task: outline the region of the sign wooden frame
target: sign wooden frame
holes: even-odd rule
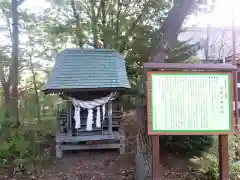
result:
[[[236,71],[238,70],[237,66],[229,64],[196,64],[174,63],[156,63],[144,63],[144,67],[149,77],[148,72],[160,72],[164,71],[164,73],[171,71],[176,72],[184,72],[205,73],[203,72],[210,73],[214,73],[218,74],[224,72],[231,73],[235,71],[234,75],[236,75]],[[219,160],[219,180],[225,180],[229,179],[228,153],[228,134],[222,134],[222,132],[217,133],[210,133],[212,134],[219,134],[218,138]],[[152,142],[152,180],[158,180],[163,175],[159,168],[160,162],[161,161],[160,154],[160,146],[159,142],[160,133],[151,133],[153,129],[148,129],[148,132],[151,138]],[[149,80],[147,82],[148,87],[147,92],[147,96],[150,97]],[[231,81],[231,88],[233,88],[233,85],[236,86],[235,82]],[[149,102],[147,102],[148,108],[146,111],[150,112],[149,109]],[[233,99],[233,94],[231,94],[231,102]],[[192,135],[200,135],[197,133],[192,133]],[[237,90],[234,95],[237,97]],[[150,122],[148,118],[148,128]],[[182,134],[174,134],[177,135],[185,135],[181,133]],[[187,135],[191,135],[188,131]],[[209,134],[209,133],[204,133],[204,135]],[[233,114],[231,115],[232,119],[233,119]],[[236,110],[237,108],[237,104],[236,102]],[[164,136],[167,133],[163,133]],[[231,79],[233,78],[231,74]],[[150,114],[148,113],[148,117]]]
[[[147,77],[147,104],[148,110],[147,108],[148,116],[148,134],[151,135],[213,135],[224,134],[228,135],[233,133],[234,129],[234,121],[233,114],[231,113],[233,109],[232,105],[233,99],[233,95],[232,91],[233,85],[233,73],[231,72],[221,72],[217,71],[213,72],[201,71],[203,72],[183,71],[149,71],[146,73]],[[218,130],[220,131],[215,130],[211,131],[209,130],[203,131],[205,130],[199,131],[181,131],[183,132],[175,131],[177,132],[171,131],[163,131],[165,130],[159,131],[154,131],[152,125],[152,107],[151,109],[152,103],[152,94],[151,89],[152,85],[151,80],[152,75],[156,75],[157,74],[167,74],[172,75],[177,74],[181,74],[192,75],[190,74],[198,75],[202,75],[206,74],[207,75],[212,74],[221,75],[219,74],[229,75],[229,86],[230,90],[229,95],[230,96],[229,103],[230,103],[229,112],[230,129],[228,130]]]

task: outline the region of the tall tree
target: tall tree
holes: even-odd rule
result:
[[[18,5],[19,5],[17,0],[12,0],[11,3],[12,30],[12,56],[11,71],[11,75],[12,93],[12,99],[11,116],[16,124],[17,125],[21,124],[20,123],[19,119],[18,104],[18,91],[19,75],[18,68],[19,64],[18,60],[19,52],[19,36],[18,21],[19,17],[18,12]]]
[[[7,53],[4,50],[5,48],[0,51],[1,64],[0,62],[0,71],[1,85],[3,89],[2,93],[4,105],[4,112],[5,110],[4,116],[7,118],[11,117],[10,116],[10,101],[11,97],[10,90],[10,82],[11,76],[9,70],[10,72],[9,66],[10,68],[10,57],[4,53]]]
[[[0,30],[7,40],[5,45],[2,45],[0,48],[1,59],[0,64],[0,77],[1,85],[3,88],[4,106],[6,110],[5,117],[9,117],[10,116],[11,104],[15,108],[17,106],[12,104],[16,103],[15,96],[12,102],[12,94],[19,94],[18,92],[12,93],[14,91],[13,84],[15,84],[15,90],[16,88],[16,81],[18,85],[19,77],[19,73],[25,64],[18,58],[19,50],[20,49],[15,47],[19,45],[18,40],[14,37],[16,37],[16,33],[25,33],[26,28],[32,23],[35,28],[36,24],[33,20],[35,16],[32,14],[28,15],[28,13],[23,10],[19,7],[23,1],[17,1],[17,16],[17,20],[22,22],[17,31],[16,30],[16,23],[13,23],[13,19],[12,16],[14,15],[16,21],[16,8],[15,11],[15,16],[13,12],[12,14],[14,4],[11,4],[11,0],[2,0],[0,3],[0,15],[1,19],[4,24]],[[13,56],[11,60],[11,52]],[[17,49],[17,55],[15,52]],[[16,112],[14,109],[12,112]],[[17,77],[16,75],[17,72]],[[17,115],[12,115],[15,116]]]
[[[90,0],[91,17],[91,23],[93,38],[93,46],[94,48],[98,48],[98,38],[97,25],[97,21],[95,9],[96,5],[96,0]]]
[[[42,122],[41,121],[41,110],[39,98],[38,88],[37,85],[36,74],[34,66],[33,57],[34,59],[34,52],[33,48],[29,50],[31,51],[29,52],[28,53],[29,62],[29,66],[32,76],[32,82],[34,90],[35,98],[36,107],[37,117],[38,123]]]
[[[81,49],[83,46],[83,45],[82,38],[83,40],[82,34],[83,36],[82,28],[80,22],[80,18],[76,8],[76,4],[75,0],[71,0],[71,5],[73,13],[73,15],[75,19],[76,27],[75,32],[77,40],[77,44]]]
[[[197,4],[197,0],[193,0],[189,1],[185,0],[174,0],[172,8],[170,9],[166,19],[163,22],[159,29],[155,34],[153,46],[153,52],[151,57],[151,61],[156,62],[164,62],[168,53],[171,49],[173,49],[177,42],[177,38],[180,31],[182,27],[182,25],[187,16],[195,9],[196,11]]]
[[[3,88],[4,105],[5,109],[5,116],[7,119],[10,115],[10,105],[11,95],[10,91],[11,83],[11,70],[10,66],[11,62],[10,57],[9,55],[11,51],[10,49],[10,45],[5,45],[1,47],[0,52],[1,55],[0,72],[1,85]],[[6,38],[11,38],[12,36],[12,30],[10,21],[11,17],[11,5],[9,1],[7,0],[3,0],[5,1],[0,2],[0,15],[3,21],[4,23],[5,21],[5,26],[2,27],[1,31],[3,34],[7,34]]]
[[[149,58],[150,61],[155,62],[163,62],[170,61],[174,62],[179,61],[183,61],[187,59],[183,59],[175,58],[179,54],[174,53],[174,57],[171,57],[171,59],[168,59],[169,55],[174,52],[175,47],[180,45],[177,38],[182,28],[183,23],[186,19],[188,15],[190,15],[192,11],[197,11],[199,1],[195,0],[190,1],[186,0],[173,0],[172,8],[169,11],[166,18],[163,20],[159,29],[153,33],[152,38],[151,51],[151,55]],[[139,180],[148,180],[152,179],[152,154],[151,156],[152,150],[151,140],[149,137],[147,131],[147,117],[146,108],[141,106],[137,110],[137,118],[143,121],[139,121],[137,139],[137,148],[136,159],[138,160],[137,164],[145,164],[142,166],[137,166],[137,176]],[[140,79],[140,87],[143,88],[144,84],[145,78]],[[205,3],[204,1],[199,3]],[[143,93],[146,94],[145,90]],[[143,98],[146,100],[146,97]]]

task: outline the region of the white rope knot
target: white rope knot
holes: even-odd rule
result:
[[[73,104],[75,109],[74,114],[75,124],[75,128],[77,129],[81,128],[81,123],[80,112],[81,108],[86,109],[88,109],[88,113],[86,130],[89,131],[93,130],[92,129],[93,119],[93,109],[96,108],[97,108],[96,122],[96,126],[97,128],[101,128],[101,119],[100,110],[100,106],[102,107],[103,121],[105,118],[105,104],[110,100],[112,100],[116,98],[116,94],[118,93],[114,92],[116,93],[112,93],[109,95],[108,96],[97,99],[93,99],[92,101],[86,101],[78,100],[74,98],[70,97],[67,98],[72,101]]]

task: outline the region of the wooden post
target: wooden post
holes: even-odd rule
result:
[[[152,180],[159,180],[160,178],[161,173],[160,172],[160,151],[159,136],[157,135],[155,136],[151,136],[152,144]]]
[[[228,157],[228,135],[219,135],[219,170],[220,180],[229,180],[229,174]]]
[[[59,135],[60,131],[61,133],[60,120],[59,116],[60,114],[60,106],[61,105],[57,104],[57,113],[55,115],[57,123],[56,121],[56,128],[55,126],[56,130],[56,135]]]
[[[71,101],[67,101],[67,132],[68,136],[72,136],[72,102]]]
[[[110,101],[112,100],[108,101],[108,133],[111,134],[112,134],[112,101]]]

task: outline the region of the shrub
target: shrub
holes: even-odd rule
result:
[[[218,157],[214,155],[208,155],[208,158],[205,157],[202,161],[204,165],[203,166],[199,171],[201,173],[197,173],[199,174],[199,179],[202,180],[219,180],[219,164]],[[229,164],[230,172],[230,179],[233,180],[238,180],[240,179],[239,174],[240,176],[240,165],[231,163]]]
[[[213,136],[200,136],[194,135],[196,136],[160,136],[160,146],[164,152],[165,151],[175,153],[185,156],[190,157],[196,156],[200,156],[202,151],[208,151],[209,148],[212,147],[214,140]]]
[[[12,167],[16,168],[20,170],[25,170],[28,165],[33,164],[39,164],[46,156],[47,151],[41,148],[43,144],[47,141],[46,137],[49,132],[45,132],[45,129],[40,126],[36,127],[28,125],[22,125],[17,128],[13,128],[9,122],[9,120],[2,120],[0,123],[0,167]]]
[[[198,173],[200,177],[198,178],[201,180],[219,180],[219,159],[217,149],[217,143],[216,144],[215,142],[215,146],[212,151],[211,151],[207,153],[203,153],[201,157],[200,158],[196,158],[195,156],[195,161],[200,161],[201,165],[201,168],[199,169],[199,173]],[[235,157],[236,155],[236,153],[235,153],[238,148],[238,147],[240,140],[239,138],[231,137],[229,139],[229,161],[230,175],[230,179],[233,180],[239,180],[240,178],[240,165],[235,163],[234,163],[237,158]],[[215,141],[217,142],[217,138],[215,138]]]

